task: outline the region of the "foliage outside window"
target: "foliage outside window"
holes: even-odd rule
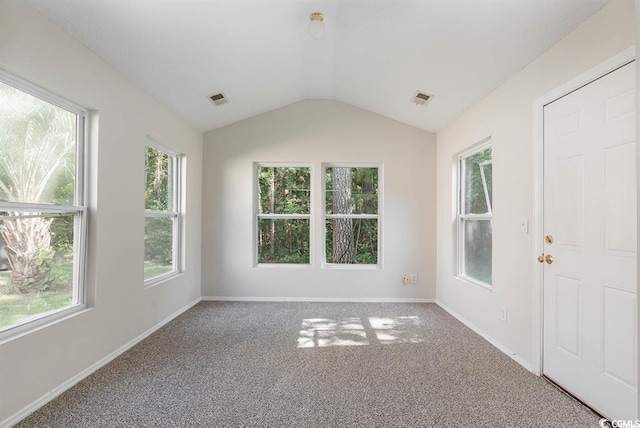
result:
[[[362,167],[331,165],[326,165],[324,169],[325,199],[325,260],[326,264],[345,265],[379,265],[379,167]]]
[[[84,179],[83,173],[84,129],[86,111],[58,97],[8,74],[0,72],[0,332],[68,314],[83,307],[84,303],[85,230]]]
[[[459,167],[458,190],[459,199],[458,222],[458,275],[486,286],[492,285],[492,149],[488,142],[468,152],[460,155],[458,161]]]
[[[145,150],[145,244],[144,279],[147,284],[161,280],[178,272],[180,264],[180,240],[181,223],[179,191],[181,187],[180,180],[180,174],[181,156],[161,146],[154,142],[148,141]]]
[[[286,166],[257,164],[257,208],[256,212],[257,232],[257,264],[310,264],[311,196],[311,168],[302,166]]]

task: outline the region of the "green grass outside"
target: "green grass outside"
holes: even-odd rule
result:
[[[144,279],[147,280],[164,274],[172,271],[173,269],[171,264],[167,265],[159,264],[153,262],[145,261],[144,264]]]
[[[50,289],[45,291],[22,294],[18,293],[12,285],[9,272],[0,272],[0,328],[19,322],[35,315],[63,308],[73,303],[73,265],[70,259],[59,259],[52,264],[51,276],[53,280]]]
[[[19,322],[32,316],[62,308],[71,304],[73,299],[72,290],[67,291],[31,293],[27,294],[0,294],[0,328]]]
[[[53,280],[50,290],[23,294],[18,293],[11,284],[10,272],[0,272],[0,328],[19,322],[36,315],[66,307],[73,303],[73,263],[66,258],[53,263],[51,275]],[[149,279],[171,271],[173,266],[161,265],[150,262],[145,262],[144,269],[144,278]]]

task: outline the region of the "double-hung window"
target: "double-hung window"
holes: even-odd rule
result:
[[[311,218],[312,206],[311,183],[311,167],[303,165],[287,164],[265,164],[257,163],[255,167],[255,202],[256,260],[257,265],[270,264],[280,264],[307,265],[311,263]]]
[[[182,228],[181,199],[180,195],[181,187],[181,155],[151,140],[147,140],[145,151],[145,238],[144,279],[146,285],[150,285],[177,274],[181,268],[181,236]]]
[[[458,260],[457,273],[460,277],[483,286],[491,286],[492,282],[492,151],[490,142],[485,142],[458,156]]]
[[[360,166],[336,164],[325,164],[323,168],[324,200],[324,261],[326,266],[337,265],[380,265],[380,195],[381,169],[379,165],[366,165]]]
[[[85,279],[86,206],[84,165],[86,110],[57,96],[4,72],[0,72],[0,335],[23,330],[83,308],[85,303]]]

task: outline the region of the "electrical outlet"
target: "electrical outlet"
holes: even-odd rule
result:
[[[408,285],[411,281],[411,279],[409,275],[404,275],[403,278],[403,283],[404,285]]]
[[[506,307],[502,307],[501,310],[500,317],[502,321],[506,323],[507,321],[507,309]]]
[[[410,283],[413,284],[417,284],[418,282],[418,275],[414,273],[410,275]]]

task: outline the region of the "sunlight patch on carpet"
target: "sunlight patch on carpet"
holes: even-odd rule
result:
[[[306,348],[340,346],[365,346],[373,344],[396,344],[419,343],[424,342],[424,338],[416,328],[420,323],[418,316],[400,316],[398,317],[354,317],[342,319],[318,318],[309,318],[302,321],[297,344],[297,348]]]

